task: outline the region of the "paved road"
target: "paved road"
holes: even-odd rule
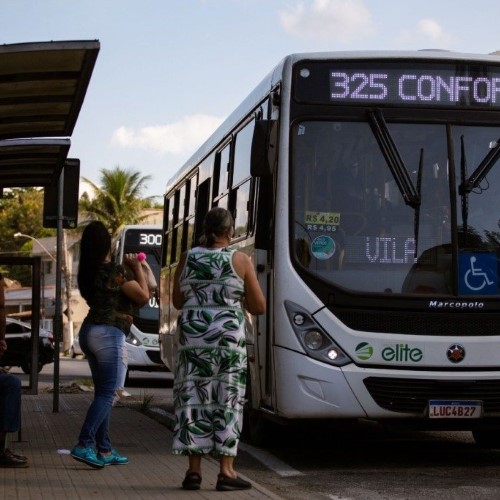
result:
[[[483,449],[476,446],[469,432],[416,432],[388,430],[374,424],[353,426],[345,429],[313,424],[293,426],[286,432],[277,428],[274,432],[266,450],[256,450],[266,456],[260,461],[250,461],[253,450],[249,449],[238,460],[239,468],[246,476],[258,478],[259,482],[284,498],[296,499],[391,500],[419,500],[423,498],[441,500],[496,500],[500,498],[500,450]]]

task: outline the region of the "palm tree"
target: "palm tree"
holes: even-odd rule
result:
[[[144,217],[140,215],[143,208],[150,205],[153,197],[141,198],[142,191],[146,186],[146,182],[150,180],[151,176],[141,176],[139,171],[126,170],[117,166],[112,170],[100,169],[102,175],[100,180],[101,186],[99,186],[83,176],[82,180],[91,187],[94,193],[92,198],[85,192],[80,199],[79,208],[84,219],[101,220],[108,228],[115,237],[123,226],[129,224],[139,224]]]

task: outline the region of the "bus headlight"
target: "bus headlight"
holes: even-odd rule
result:
[[[328,358],[332,360],[332,361],[336,360],[339,355],[339,353],[336,349],[332,348],[333,349],[328,350],[327,354]]]
[[[298,326],[302,326],[303,325],[305,321],[305,316],[300,313],[298,313],[294,315],[293,319],[294,323]]]
[[[308,356],[320,361],[337,366],[343,366],[352,362],[352,361],[324,330],[304,308],[290,301],[285,301],[285,307],[293,329],[296,335]]]
[[[142,345],[142,342],[131,332],[129,332],[125,339],[127,343],[132,344],[130,345],[138,346]]]
[[[304,342],[307,347],[312,350],[316,350],[320,349],[323,344],[324,343],[322,334],[318,331],[316,330],[312,330],[307,332],[304,334]]]

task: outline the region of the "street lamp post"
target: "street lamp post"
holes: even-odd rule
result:
[[[56,259],[44,245],[36,238],[29,235],[18,232],[14,234],[14,238],[18,238],[21,237],[25,238],[30,239],[36,242],[45,252],[54,262],[57,262]]]
[[[68,267],[68,262],[66,240],[64,232],[63,233],[63,239],[64,243],[63,248],[63,256],[62,269],[65,285],[66,305],[67,303],[66,313],[68,320],[68,330],[67,349],[69,350],[73,341],[73,326],[71,306],[71,284]],[[37,243],[40,247],[51,259],[51,260],[57,264],[57,260],[47,248],[36,238],[29,235],[18,232],[14,234],[14,238],[18,238],[21,237],[29,239]]]

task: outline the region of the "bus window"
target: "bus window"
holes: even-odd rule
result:
[[[184,219],[185,215],[187,199],[186,201],[186,185],[184,185],[180,188],[179,192],[179,196],[178,215],[177,220],[179,221],[183,219]]]
[[[162,232],[164,230],[163,236],[164,238],[162,248],[162,259],[161,263],[162,267],[169,264],[168,252],[169,246],[169,239],[170,233],[169,231],[171,227],[169,218],[170,198],[165,197],[164,199],[163,218],[164,224]]]
[[[174,230],[174,239],[175,243],[172,244],[176,247],[172,248],[173,252],[172,259],[173,262],[178,262],[182,253],[183,233],[183,224],[179,224]]]
[[[196,201],[197,177],[196,175],[189,180],[187,184],[188,188],[186,196],[186,216],[190,216],[194,215],[195,211]]]
[[[235,197],[235,212],[234,210],[235,231],[234,238],[247,234],[248,231],[249,213],[250,181],[247,181],[232,192],[230,196]]]
[[[216,206],[218,206],[224,208],[229,209],[228,202],[228,195],[224,196],[217,201]]]
[[[167,266],[171,265],[170,264],[170,260],[171,252],[168,250],[171,248],[171,244],[172,232],[167,232],[164,237],[163,256],[165,260],[162,264],[162,265]]]
[[[218,182],[217,190],[215,194],[220,195],[226,192],[228,188],[228,178],[230,162],[230,143],[229,143],[218,153],[217,158]]]
[[[244,128],[237,133],[234,148],[233,170],[232,177],[232,186],[236,185],[246,178],[250,176],[250,153],[255,121],[252,119]]]
[[[180,198],[179,191],[175,191],[172,196],[170,200],[170,204],[172,208],[171,215],[168,222],[170,230],[170,236],[168,240],[169,247],[170,263],[172,264],[177,262],[176,249],[177,251],[177,233],[176,226],[179,220]]]

